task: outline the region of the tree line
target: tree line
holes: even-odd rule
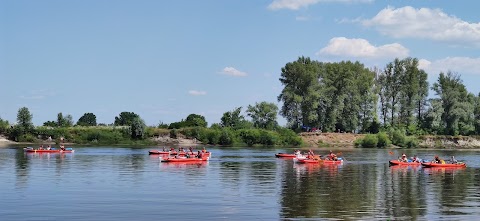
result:
[[[419,63],[417,58],[394,59],[382,69],[375,68],[369,69],[359,62],[346,61],[329,63],[312,60],[307,57],[300,57],[295,61],[287,63],[281,70],[280,80],[284,87],[277,99],[283,103],[279,113],[286,118],[290,128],[300,130],[302,126],[316,127],[327,132],[338,132],[377,133],[382,130],[398,129],[410,135],[434,134],[449,135],[469,135],[480,134],[480,97],[468,92],[459,75],[452,72],[440,73],[437,81],[430,86],[427,80],[427,73],[418,67]],[[429,89],[433,90],[436,94],[432,99],[428,97]]]
[[[33,115],[26,106],[18,109],[16,125],[10,126],[8,121],[0,119],[0,134],[6,134],[11,140],[31,142],[37,142],[46,137],[57,139],[61,137],[68,141],[78,143],[98,143],[107,144],[130,143],[131,141],[149,143],[147,138],[158,137],[166,134],[173,138],[177,138],[180,134],[188,138],[194,138],[206,144],[221,145],[245,144],[252,146],[257,144],[266,145],[299,145],[303,142],[293,131],[278,125],[277,118],[278,107],[274,103],[261,102],[248,106],[245,114],[252,119],[248,120],[242,113],[242,107],[238,107],[231,111],[225,112],[221,118],[220,123],[214,123],[209,128],[205,117],[197,114],[191,114],[180,121],[169,124],[160,123],[155,126],[146,126],[142,118],[134,112],[121,112],[111,125],[97,124],[96,117],[94,113],[85,113],[75,124],[70,114],[65,116],[58,112],[56,121],[45,121],[42,126],[35,127],[32,122]]]

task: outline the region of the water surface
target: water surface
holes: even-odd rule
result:
[[[148,148],[82,147],[72,154],[25,154],[20,147],[0,148],[0,220],[173,220],[377,220],[476,220],[480,215],[480,181],[480,151],[407,150],[408,155],[416,154],[423,158],[432,159],[435,154],[446,157],[453,155],[459,160],[467,162],[468,167],[464,169],[426,169],[419,167],[389,167],[387,162],[404,152],[395,151],[393,156],[385,149],[363,149],[337,150],[347,161],[342,165],[299,165],[290,160],[274,158],[276,152],[294,152],[291,149],[219,148],[208,149],[212,152],[212,158],[208,163],[195,164],[161,163],[157,155],[148,155]],[[317,151],[326,155],[328,151]]]

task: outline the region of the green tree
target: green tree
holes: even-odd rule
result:
[[[0,118],[0,134],[2,134],[6,133],[8,129],[10,126],[9,122],[6,120],[2,120],[4,119]]]
[[[428,89],[427,74],[422,70],[418,69],[418,59],[414,58],[406,58],[401,61],[402,66],[401,71],[402,70],[400,78],[401,82],[401,86],[399,113],[399,123],[408,127],[412,126],[415,119],[420,122],[422,116],[421,113],[425,106],[426,97],[428,96]]]
[[[259,128],[272,130],[278,126],[277,120],[277,116],[278,108],[274,103],[269,103],[264,101],[264,102],[257,103],[253,106],[249,105],[246,111],[251,118],[255,127]]]
[[[77,125],[82,126],[95,126],[97,125],[96,116],[92,113],[85,113],[82,117],[81,116],[77,122]]]
[[[425,71],[421,70],[420,69],[418,78],[419,82],[419,89],[417,92],[417,102],[416,106],[417,118],[417,124],[421,125],[422,121],[423,121],[425,116],[425,112],[428,106],[428,100],[427,100],[429,89],[429,84],[427,80],[428,76],[428,75]]]
[[[398,113],[398,104],[401,98],[402,84],[402,77],[404,69],[403,66],[403,62],[397,58],[394,61],[389,63],[386,67],[383,74],[385,75],[385,82],[387,101],[387,105],[390,111],[390,125],[395,127],[395,120]]]
[[[34,126],[33,125],[32,121],[33,115],[32,115],[27,107],[23,107],[19,109],[17,115],[17,121],[18,125],[21,129],[22,132],[28,133],[32,131]]]
[[[167,129],[169,125],[164,123],[165,122],[161,121],[160,122],[157,127],[158,128],[162,128]]]
[[[73,119],[71,115],[68,115],[64,117],[62,113],[61,112],[57,114],[57,126],[60,127],[69,127],[73,126]]]
[[[114,125],[117,126],[130,126],[132,123],[134,119],[139,117],[139,115],[138,115],[133,112],[121,112],[118,117],[115,117]]]
[[[134,139],[143,139],[143,138],[145,135],[145,130],[146,126],[144,122],[140,117],[137,117],[133,119],[131,123],[131,137]]]
[[[57,122],[55,121],[47,121],[43,123],[43,126],[52,127],[57,127]]]
[[[438,98],[432,98],[434,99],[430,99],[428,103],[429,105],[423,119],[421,126],[421,128],[428,132],[428,133],[432,133],[436,134],[441,133],[443,134],[444,130],[443,128],[445,127],[444,123],[442,120],[442,116],[444,111],[442,107],[442,103],[440,99]]]
[[[221,122],[220,123],[222,127],[230,127],[236,129],[241,129],[241,127],[244,123],[245,119],[243,115],[241,115],[241,111],[242,107],[238,107],[231,111],[225,112],[221,118]]]
[[[207,127],[208,123],[206,122],[205,117],[200,115],[195,114],[192,114],[188,115],[185,121],[185,125],[188,127],[196,127],[194,126],[203,127]]]
[[[474,113],[474,120],[475,134],[480,134],[480,92],[476,98],[475,96]]]
[[[474,96],[467,91],[465,86],[460,78],[460,76],[451,72],[446,73],[448,74],[440,73],[438,80],[433,84],[432,88],[440,98],[440,100],[443,111],[441,118],[445,125],[444,134],[452,135],[456,135],[460,133],[465,134],[470,132],[473,128],[470,124],[474,123],[472,118],[474,110],[473,100]]]
[[[281,101],[283,104],[279,113],[286,118],[289,125],[295,129],[299,128],[303,125],[314,125],[318,124],[318,108],[320,104],[320,93],[319,82],[321,63],[314,61],[307,57],[301,57],[297,58],[297,61],[287,63],[281,70],[281,74],[280,81],[284,86],[281,93],[278,97],[278,101]]]

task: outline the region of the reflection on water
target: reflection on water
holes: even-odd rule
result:
[[[290,159],[276,159],[273,154],[292,150],[212,148],[213,158],[207,162],[179,163],[161,163],[158,155],[148,155],[149,148],[87,148],[78,148],[73,154],[47,153],[26,154],[19,148],[0,148],[0,197],[0,217],[4,220],[150,220],[159,218],[181,220],[271,220],[285,219],[292,220],[317,219],[374,220],[474,220],[480,213],[477,209],[480,205],[480,162],[479,153],[472,151],[441,151],[407,150],[408,155],[417,154],[428,160],[436,154],[444,156],[454,155],[468,164],[468,168],[423,168],[419,166],[388,166],[388,160],[393,157],[385,150],[342,150],[343,157],[348,160],[342,165],[306,164],[296,164]],[[30,208],[28,213],[17,208]]]

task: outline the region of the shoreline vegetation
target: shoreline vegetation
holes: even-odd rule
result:
[[[211,124],[209,128],[204,116],[193,114],[188,115],[186,119],[168,125],[161,122],[156,126],[147,126],[137,113],[123,112],[116,116],[113,124],[97,124],[96,117],[93,113],[85,113],[75,124],[71,116],[58,113],[56,121],[47,121],[41,126],[33,126],[32,121],[33,116],[27,107],[19,108],[16,124],[12,124],[0,118],[0,134],[12,141],[27,143],[42,143],[46,141],[57,143],[69,143],[79,145],[165,145],[169,144],[235,146],[341,147],[382,148],[396,147],[405,148],[480,148],[480,94],[476,95],[468,91],[458,74],[453,72],[439,73],[437,81],[432,84],[427,81],[428,73],[419,68],[419,60],[415,58],[394,59],[382,68],[367,68],[358,61],[327,62],[317,61],[301,56],[295,61],[287,63],[281,70],[280,78],[283,88],[277,99],[283,105],[279,108],[276,104],[264,101],[247,106],[244,117],[241,107],[225,112],[218,123]],[[278,125],[277,118],[278,113],[289,122],[283,127]],[[435,92],[434,98],[428,95],[430,89]]]
[[[73,128],[61,130],[69,134],[61,140],[61,136],[55,135],[59,132],[52,128],[50,135],[55,137],[49,140],[47,134],[32,140],[17,142],[8,139],[4,136],[0,135],[0,146],[11,145],[17,146],[34,145],[57,145],[61,143],[67,146],[83,146],[87,145],[96,146],[108,145],[119,146],[129,145],[140,146],[207,146],[211,145],[224,146],[287,146],[309,148],[354,148],[358,147],[365,148],[417,148],[440,149],[480,149],[480,137],[474,136],[456,136],[434,135],[426,135],[411,137],[397,138],[396,144],[392,143],[387,134],[386,141],[381,141],[383,134],[364,134],[342,133],[314,132],[302,132],[297,135],[300,141],[296,141],[296,145],[290,145],[286,143],[266,145],[260,144],[249,145],[239,140],[227,145],[209,143],[208,137],[203,141],[196,138],[193,133],[200,128],[186,128],[174,131],[167,129],[149,128],[150,137],[141,140],[121,139],[117,132],[125,129],[125,127],[115,128],[104,126],[102,127],[88,128]],[[403,144],[399,144],[397,140],[403,141]],[[72,137],[79,135],[80,139]],[[381,142],[386,146],[382,146]]]

